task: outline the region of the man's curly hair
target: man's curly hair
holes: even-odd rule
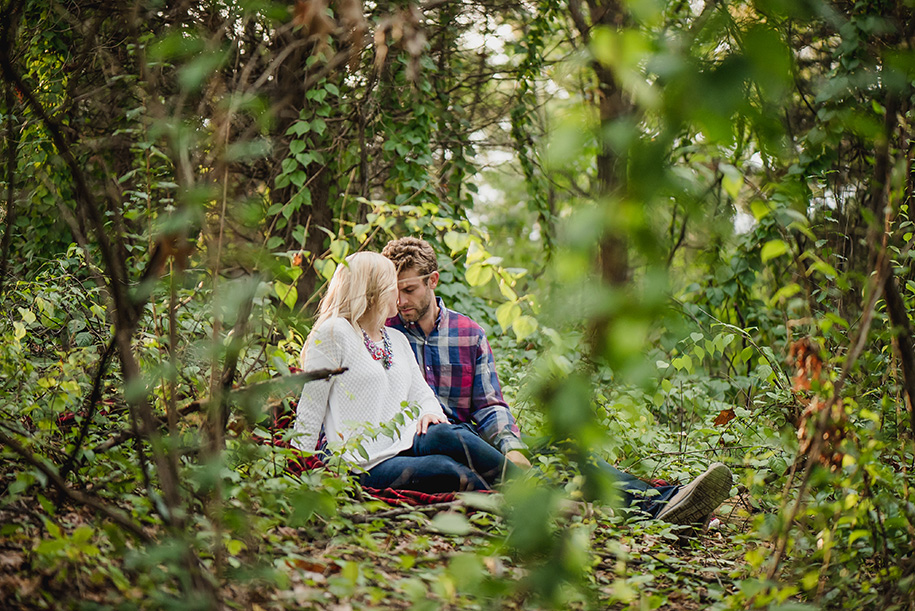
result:
[[[393,262],[398,274],[403,270],[414,269],[419,276],[426,276],[438,270],[436,255],[431,245],[424,240],[412,237],[404,237],[390,242],[382,249],[382,254]]]

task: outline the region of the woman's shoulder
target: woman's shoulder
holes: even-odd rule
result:
[[[341,317],[334,317],[321,322],[318,326],[314,328],[310,336],[311,341],[317,343],[331,340],[338,341],[343,341],[355,337],[356,333],[349,321]]]
[[[401,351],[406,350],[412,353],[412,349],[409,340],[405,334],[398,330],[390,327],[385,327],[385,330],[388,335],[395,350],[399,350]]]
[[[405,343],[409,344],[409,341],[404,333],[397,329],[389,326],[385,326],[384,330],[388,335],[392,342]]]

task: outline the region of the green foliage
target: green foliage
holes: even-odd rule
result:
[[[432,2],[421,19],[386,4],[365,4],[376,47],[364,51],[360,28],[339,2],[327,31],[273,2],[203,2],[180,15],[156,2],[130,8],[15,2],[3,8],[3,58],[22,80],[17,86],[4,71],[2,106],[4,211],[10,238],[0,320],[2,447],[0,595],[18,607],[207,608],[220,603],[270,607],[555,608],[907,608],[913,584],[913,449],[904,358],[915,309],[908,126],[914,100],[907,3],[859,2],[565,3],[544,0],[518,7]],[[361,450],[357,438],[322,467],[294,477],[285,470],[292,451],[273,444],[275,411],[292,410],[297,389],[284,387],[323,285],[348,254],[409,234],[427,238],[440,252],[442,298],[487,327],[503,384],[524,433],[553,438],[562,450],[532,456],[540,475],[519,481],[498,498],[469,496],[444,513],[384,506],[364,495],[340,455]],[[724,460],[739,477],[718,529],[686,543],[670,525],[630,520],[613,505],[614,491],[592,466],[596,455],[642,476],[687,482],[713,460]],[[788,353],[806,335],[821,345],[822,374],[805,388]],[[822,424],[804,409],[836,405]],[[831,441],[814,452],[809,439],[824,432]],[[100,370],[111,339],[114,357]]]

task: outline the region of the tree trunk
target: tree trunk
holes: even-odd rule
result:
[[[629,276],[628,240],[623,232],[614,227],[606,227],[599,246],[599,259],[601,278],[612,287],[627,283]],[[633,106],[616,80],[611,70],[595,61],[593,65],[599,84],[598,101],[601,130],[633,112]],[[614,197],[624,195],[627,189],[627,158],[612,147],[606,138],[602,138],[600,151],[596,159],[599,190],[602,197]],[[622,4],[616,0],[588,0],[592,28],[596,26],[618,28],[626,24],[628,16]]]

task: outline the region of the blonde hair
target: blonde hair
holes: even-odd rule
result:
[[[381,317],[384,313],[380,311],[384,295],[396,290],[397,274],[393,263],[381,254],[373,252],[359,252],[351,255],[336,269],[330,282],[326,293],[319,304],[318,317],[312,330],[316,329],[326,320],[338,317],[346,319],[355,327],[360,319],[367,313],[371,315],[376,313]]]

